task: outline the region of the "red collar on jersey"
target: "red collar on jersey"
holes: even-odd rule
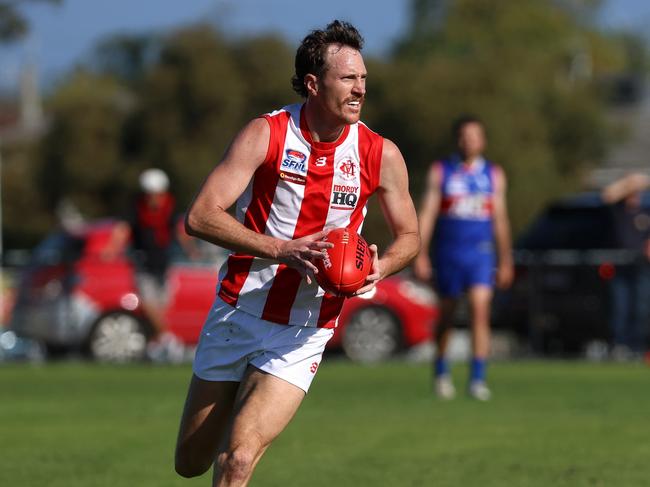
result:
[[[350,130],[350,125],[345,124],[342,132],[336,141],[332,142],[319,142],[313,140],[306,118],[304,115],[305,104],[303,104],[300,111],[300,129],[303,136],[312,147],[319,150],[331,150],[342,144],[346,139]]]

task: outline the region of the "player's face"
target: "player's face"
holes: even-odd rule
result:
[[[318,83],[318,97],[323,108],[340,122],[348,124],[356,123],[359,119],[366,92],[366,80],[367,74],[361,53],[357,50],[347,46],[329,45],[325,59],[325,70]]]
[[[470,158],[478,156],[482,154],[486,145],[486,141],[484,131],[482,125],[476,122],[471,122],[462,126],[459,134],[458,145],[459,149],[463,156]]]

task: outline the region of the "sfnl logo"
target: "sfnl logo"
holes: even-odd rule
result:
[[[282,161],[281,168],[287,171],[303,175],[307,175],[306,155],[298,150],[290,149],[286,149],[285,153],[286,155],[285,159]]]

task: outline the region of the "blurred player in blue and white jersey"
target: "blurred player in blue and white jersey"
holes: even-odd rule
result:
[[[450,368],[446,355],[453,321],[453,315],[460,297],[466,292],[471,314],[472,352],[468,393],[478,400],[487,400],[492,396],[486,382],[486,362],[489,354],[490,338],[490,309],[494,285],[505,288],[511,285],[513,274],[510,228],[506,205],[506,178],[501,168],[485,159],[482,154],[487,144],[483,123],[475,117],[465,116],[454,122],[453,134],[457,143],[458,152],[443,160],[434,162],[429,171],[419,218],[421,237],[421,251],[414,264],[415,276],[422,280],[433,280],[441,299],[441,313],[436,340],[437,349],[434,367],[436,393],[442,398],[451,400],[455,395],[455,388],[451,379]]]

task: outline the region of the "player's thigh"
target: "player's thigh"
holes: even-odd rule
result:
[[[441,319],[444,317],[450,319],[455,313],[458,306],[459,298],[457,297],[451,297],[442,295],[439,299],[439,304],[440,312],[442,316]]]
[[[487,284],[475,284],[468,289],[468,300],[471,311],[475,319],[484,320],[482,321],[489,319],[492,296],[493,296],[493,288]]]
[[[198,454],[205,454],[213,459],[219,445],[220,440],[222,440],[232,413],[239,383],[224,381],[206,381],[193,375],[190,384],[181,420],[177,443],[177,455],[185,453]]]
[[[262,451],[281,433],[293,417],[305,396],[305,392],[301,388],[275,376],[262,371],[250,365],[240,386],[234,408],[234,417],[229,440],[229,448],[234,449],[241,445],[252,441],[258,443],[254,446]]]

